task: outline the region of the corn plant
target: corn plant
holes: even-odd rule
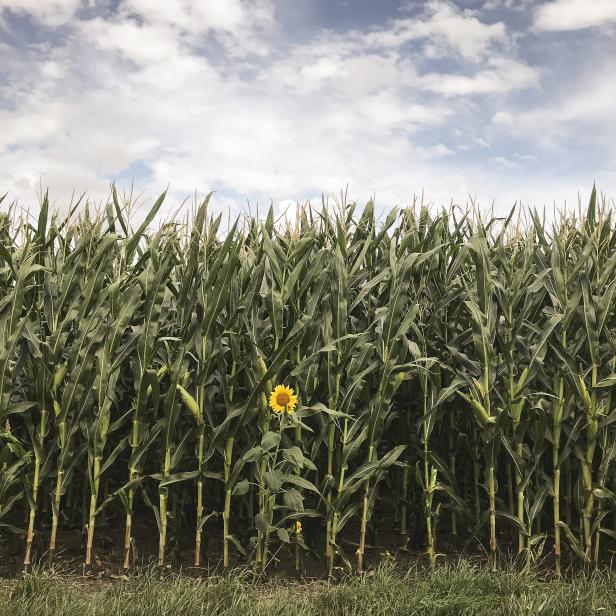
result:
[[[371,200],[362,209],[343,194],[334,203],[302,204],[277,216],[274,208],[233,219],[213,214],[211,194],[181,219],[159,220],[167,195],[160,195],[135,226],[135,203],[112,188],[109,201],[98,208],[80,199],[61,215],[45,194],[36,215],[22,213],[11,203],[0,216],[0,427],[8,426],[0,438],[0,525],[24,534],[26,568],[47,548],[51,562],[74,543],[64,538],[83,529],[84,564],[94,570],[105,557],[100,529],[121,544],[121,565],[128,568],[138,555],[136,538],[148,533],[157,540],[156,562],[184,565],[187,542],[195,568],[251,564],[256,576],[284,565],[286,554],[298,577],[313,561],[331,578],[341,569],[365,571],[378,551],[425,550],[429,567],[437,567],[437,554],[463,546],[481,550],[486,535],[490,568],[496,569],[499,551],[516,556],[526,571],[547,554],[559,574],[568,565],[599,566],[614,548],[614,495],[616,348],[614,312],[616,253],[616,222],[607,203],[594,190],[587,211],[546,213],[518,208],[502,219],[453,206],[435,211],[418,201],[382,215]],[[291,414],[280,415],[269,405],[279,383],[292,388],[299,399]]]

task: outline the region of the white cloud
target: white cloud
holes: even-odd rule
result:
[[[157,64],[182,55],[182,50],[179,42],[165,26],[142,24],[129,19],[121,21],[109,21],[102,18],[96,18],[79,23],[80,35],[86,40],[91,40],[94,45],[103,51],[112,51],[117,52],[139,65],[145,67],[151,64]]]
[[[237,29],[247,17],[249,7],[236,0],[210,0],[206,3],[192,2],[188,0],[167,0],[163,2],[152,2],[148,0],[124,0],[123,7],[126,12],[146,19],[151,23],[177,26],[181,30],[189,32],[203,32],[210,29],[231,30]]]
[[[514,169],[520,166],[516,161],[510,159],[503,156],[496,156],[491,158],[491,161],[497,165],[506,169]]]
[[[500,131],[509,133],[519,138],[532,139],[535,146],[547,149],[552,155],[562,152],[563,143],[573,142],[579,147],[584,143],[594,142],[596,152],[599,148],[613,152],[613,144],[616,139],[616,126],[614,122],[614,100],[616,100],[616,67],[605,61],[596,63],[596,74],[587,75],[572,89],[551,93],[550,101],[534,108],[511,110],[501,110],[492,117],[492,123],[498,126]]]
[[[485,203],[495,195],[505,202],[517,192],[516,173],[525,171],[522,157],[499,178],[507,154],[493,150],[491,136],[504,134],[518,122],[530,127],[533,119],[523,118],[507,104],[511,93],[538,86],[543,73],[520,59],[504,24],[483,22],[480,13],[459,10],[452,2],[428,1],[417,16],[404,15],[381,26],[338,32],[322,30],[298,43],[288,42],[271,0],[172,0],[156,3],[139,0],[122,0],[114,10],[79,13],[79,2],[66,3],[53,16],[36,2],[22,3],[22,9],[45,26],[66,23],[66,37],[16,49],[0,42],[0,58],[7,83],[2,95],[8,102],[0,111],[0,192],[8,190],[29,199],[42,181],[56,196],[69,197],[74,187],[101,199],[106,196],[110,179],[137,176],[140,187],[152,194],[171,184],[172,197],[178,200],[195,191],[219,190],[218,204],[240,207],[245,199],[286,202],[321,193],[336,192],[348,183],[358,198],[375,193],[382,204],[404,203],[422,189],[435,201],[463,200],[479,186]],[[469,160],[463,153],[471,148],[489,164]]]
[[[492,122],[496,124],[510,125],[513,124],[513,118],[511,113],[504,111],[499,111],[492,116]]]
[[[616,22],[616,0],[554,0],[538,7],[535,13],[534,25],[537,30],[550,31],[558,31],[577,30],[605,25]]]
[[[480,70],[473,74],[469,75],[441,73],[432,73],[422,76],[420,81],[425,88],[446,95],[462,95],[500,93],[505,93],[538,85],[539,73],[536,69],[510,58],[494,57],[487,62],[488,68]]]
[[[65,24],[71,20],[82,4],[82,0],[0,0],[0,19],[4,11],[9,11],[18,14],[29,14],[45,25],[52,27],[56,27]]]
[[[536,0],[485,0],[482,6],[482,11],[495,11],[505,9],[513,11],[526,11],[534,4],[536,4]]]
[[[425,5],[423,16],[396,20],[390,27],[369,32],[362,37],[366,45],[378,47],[397,47],[414,40],[421,39],[429,42],[432,55],[444,56],[453,51],[468,59],[479,60],[494,44],[506,41],[506,28],[502,22],[488,24],[481,21],[470,12],[462,12],[454,5],[441,0],[429,0]]]
[[[267,38],[258,35],[269,31],[275,26],[273,0],[207,0],[207,2],[191,0],[166,0],[162,2],[152,2],[148,0],[123,0],[120,6],[119,17],[123,20],[129,17],[135,17],[148,24],[181,33],[194,44],[203,44],[202,35],[213,34],[219,43],[224,45],[228,53],[235,56],[240,56],[246,53],[266,54],[268,50]]]
[[[431,158],[439,158],[444,157],[451,156],[455,154],[454,150],[441,143],[424,149],[418,149],[418,151],[423,153],[426,157]]]

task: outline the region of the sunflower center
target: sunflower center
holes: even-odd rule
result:
[[[277,403],[282,406],[285,406],[289,404],[290,400],[290,398],[289,394],[285,392],[282,392],[277,395]]]

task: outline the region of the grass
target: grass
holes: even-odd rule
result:
[[[432,573],[415,566],[406,572],[397,571],[393,565],[385,564],[370,574],[349,578],[338,584],[319,583],[295,584],[276,580],[254,586],[247,575],[239,574],[197,579],[184,575],[161,577],[153,568],[122,581],[104,581],[64,576],[58,573],[38,572],[0,586],[0,603],[5,614],[46,616],[97,615],[153,616],[172,615],[244,616],[273,615],[314,616],[372,615],[496,616],[500,615],[585,616],[592,614],[612,614],[616,612],[616,576],[610,572],[596,572],[586,575],[580,573],[565,581],[522,574],[511,569],[494,574],[463,559],[456,563],[439,567]]]

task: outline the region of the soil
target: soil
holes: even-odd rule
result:
[[[77,525],[65,523],[59,527],[54,569],[68,575],[81,577],[84,582],[88,580],[103,582],[126,579],[129,574],[143,567],[154,566],[157,562],[158,538],[155,522],[151,524],[135,523],[133,529],[135,551],[130,570],[123,569],[123,529],[117,524],[97,524],[95,535],[92,566],[86,568],[83,563],[85,548],[85,532]],[[184,575],[199,577],[222,572],[222,525],[216,521],[204,527],[201,566],[194,567],[193,534],[169,538],[164,569],[169,572],[180,572]],[[414,544],[394,529],[393,523],[387,523],[376,533],[368,533],[364,569],[369,570],[384,560],[393,560],[403,566],[413,563],[426,563],[425,547]],[[0,579],[13,579],[23,572],[24,538],[18,535],[4,536],[0,546]],[[296,579],[294,546],[272,542],[272,560],[267,568],[268,576],[290,579]],[[357,538],[360,530],[350,524],[339,542],[348,562],[338,556],[334,576],[340,578],[356,567]],[[325,564],[322,545],[311,545],[307,539],[309,551],[302,551],[302,579],[307,581],[325,579]],[[44,526],[36,532],[33,548],[34,567],[48,567],[47,543],[50,527]],[[250,561],[230,544],[231,567],[249,567]],[[439,559],[458,558],[462,546],[449,538],[443,547],[451,556],[441,555]],[[306,537],[323,537],[317,525],[312,525]],[[485,554],[476,554],[475,558],[485,560]],[[305,532],[310,525],[308,520],[303,527]],[[242,537],[243,542],[248,544],[247,537]]]

